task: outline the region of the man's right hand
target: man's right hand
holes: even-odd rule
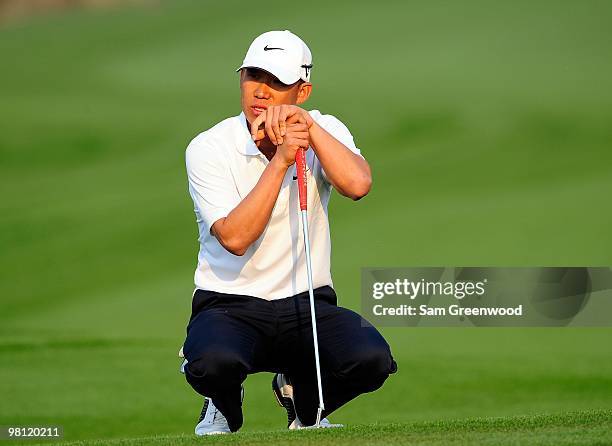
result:
[[[287,124],[286,133],[282,144],[276,146],[276,152],[255,186],[249,193],[227,216],[218,220],[212,225],[211,232],[223,247],[234,255],[241,256],[245,254],[247,250],[262,234],[269,220],[285,175],[288,168],[295,163],[296,151],[301,148],[307,149],[310,143],[307,123],[297,123]]]
[[[297,150],[301,148],[307,150],[310,144],[309,136],[308,125],[304,123],[296,123],[287,125],[285,135],[282,144],[278,145],[273,159],[277,159],[281,164],[287,168],[294,164]]]

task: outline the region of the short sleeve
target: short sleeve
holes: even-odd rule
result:
[[[321,115],[312,113],[313,117],[321,127],[354,153],[364,158],[360,150],[356,145],[353,137],[346,125],[333,115]],[[329,182],[326,174],[323,168],[321,166],[321,172],[325,181]]]
[[[349,130],[339,119],[332,115],[322,115],[318,124],[322,127],[335,138],[352,151],[361,156],[361,151],[356,146],[352,135]]]
[[[239,204],[240,200],[227,162],[223,159],[218,150],[206,142],[205,134],[201,134],[190,143],[186,150],[186,167],[188,176],[189,192],[194,203],[195,209],[202,219],[207,233],[215,222],[221,218],[225,217]]]

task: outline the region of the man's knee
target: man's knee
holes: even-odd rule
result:
[[[374,345],[364,348],[356,349],[349,361],[347,361],[340,371],[341,377],[351,381],[362,389],[362,391],[369,392],[380,388],[389,375],[396,372],[397,366],[393,358],[387,345]]]
[[[189,361],[186,367],[186,373],[192,377],[198,379],[204,379],[212,381],[216,381],[230,379],[234,378],[234,375],[240,375],[242,368],[242,362],[239,356],[235,353],[222,348],[210,348],[205,351],[195,360]]]

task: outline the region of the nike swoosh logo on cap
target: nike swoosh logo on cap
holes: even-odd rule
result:
[[[277,50],[285,50],[282,48],[272,47],[268,47],[268,46],[267,44],[264,48],[264,51]]]

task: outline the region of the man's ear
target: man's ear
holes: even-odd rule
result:
[[[300,84],[297,99],[297,104],[301,104],[305,102],[309,97],[312,91],[312,84],[308,82],[304,82]]]

